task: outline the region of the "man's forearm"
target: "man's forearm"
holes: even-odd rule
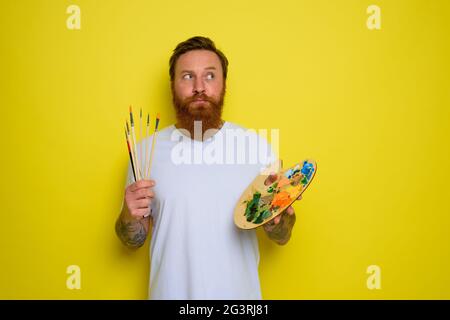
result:
[[[121,214],[117,220],[115,227],[116,233],[120,239],[127,247],[132,248],[138,248],[142,246],[145,242],[147,235],[148,231],[149,217],[141,220],[129,220],[124,218],[125,214],[121,212]]]

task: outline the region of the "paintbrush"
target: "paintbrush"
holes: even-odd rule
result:
[[[139,145],[139,160],[140,164],[144,164],[143,160],[142,145],[143,138],[142,131],[143,130],[142,127],[142,108],[140,108],[139,119],[140,117],[139,126],[139,141],[138,139]],[[142,178],[144,178],[143,176]]]
[[[141,180],[141,173],[139,160],[139,156],[137,153],[136,142],[136,138],[135,133],[133,116],[131,104],[129,108],[130,115],[131,133],[132,147],[135,155],[136,167],[137,174],[138,180]]]
[[[146,173],[146,177],[150,178],[150,174],[152,161],[154,152],[154,147],[156,142],[156,138],[158,130],[159,120],[159,112],[156,117],[156,120],[154,134],[153,134],[151,150],[150,155],[150,159],[148,165],[148,176]],[[144,218],[148,217],[151,213],[151,209],[150,212],[148,214],[144,215]],[[149,116],[148,118],[148,124],[149,122]]]
[[[130,144],[130,139],[128,123],[127,121],[126,124],[125,133],[127,145],[129,153],[130,160],[132,168],[134,179],[136,183],[137,180],[136,173],[134,163],[133,155],[132,150]]]
[[[150,156],[148,172],[148,177],[150,178],[151,167],[153,158],[155,143],[156,145],[156,140],[158,129],[159,121],[160,119],[159,112],[156,117],[155,130],[153,136],[151,149]]]
[[[149,148],[149,146],[147,147],[148,144],[150,139],[148,138],[150,130],[150,119],[149,114],[147,114],[147,118],[146,133],[145,137],[147,140],[148,141],[144,141],[144,152],[145,158],[144,160],[145,166],[144,170],[145,174],[145,179],[147,179],[148,162],[148,158],[147,151]]]

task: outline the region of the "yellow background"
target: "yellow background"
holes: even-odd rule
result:
[[[230,59],[228,88],[223,118],[250,128],[280,129],[280,155],[286,167],[309,156],[318,161],[316,179],[295,207],[298,218],[291,241],[281,248],[259,233],[261,255],[260,274],[264,299],[411,299],[450,298],[449,111],[449,25],[450,1],[439,1],[282,1],[105,1],[6,1],[0,3],[0,89],[2,155],[1,159],[0,298],[75,299],[107,298],[146,299],[148,282],[148,245],[135,252],[126,250],[115,236],[114,223],[121,205],[128,158],[122,129],[129,105],[162,115],[162,127],[174,122],[169,89],[168,59],[176,44],[196,34],[211,37]],[[66,267],[73,264],[81,267],[81,290],[66,289]],[[381,8],[382,30],[368,30],[366,8],[373,3]],[[75,3],[81,8],[81,30],[68,30],[66,7]],[[381,290],[369,290],[366,285],[368,265],[381,267]]]

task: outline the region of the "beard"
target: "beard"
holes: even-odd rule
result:
[[[201,121],[202,137],[203,138],[205,132],[209,129],[220,129],[223,123],[221,116],[223,107],[225,92],[225,84],[218,99],[205,95],[204,93],[196,94],[184,99],[180,98],[172,87],[172,94],[173,104],[175,108],[177,121],[177,126],[188,131],[193,139],[194,137],[194,121]]]

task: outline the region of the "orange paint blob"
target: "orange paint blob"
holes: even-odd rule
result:
[[[289,205],[292,200],[289,193],[285,191],[281,191],[274,196],[274,198],[271,203],[271,206],[276,207],[283,207]]]

